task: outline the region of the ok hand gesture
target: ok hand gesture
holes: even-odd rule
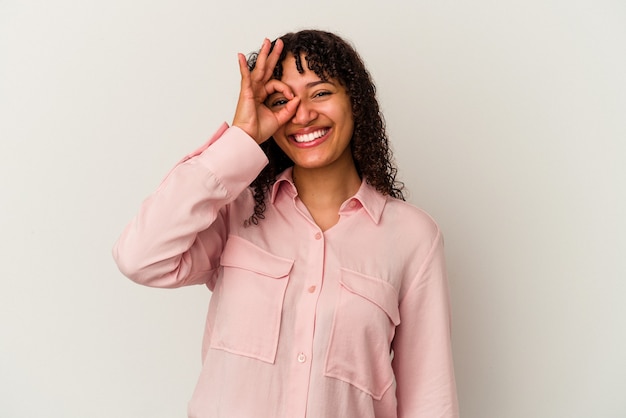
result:
[[[263,44],[258,54],[255,68],[250,72],[244,54],[238,54],[239,65],[241,76],[241,84],[238,102],[232,125],[241,128],[259,144],[265,141],[270,137],[284,124],[293,117],[300,101],[288,86],[280,81],[271,78],[283,48],[282,40],[277,40],[271,53],[269,52],[271,45],[269,39],[264,39]],[[274,111],[267,107],[265,103],[267,96],[279,91],[288,101],[285,105]]]

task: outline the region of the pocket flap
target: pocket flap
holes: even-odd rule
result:
[[[384,311],[396,327],[400,323],[400,317],[398,305],[398,294],[395,288],[386,281],[342,268],[340,281],[343,287],[349,291],[366,299],[377,306]]]
[[[241,268],[274,278],[280,278],[288,275],[295,261],[274,255],[266,251],[252,243],[236,235],[229,235],[225,247],[221,256],[221,266]]]

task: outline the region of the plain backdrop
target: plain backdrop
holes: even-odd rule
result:
[[[272,39],[288,31],[311,27],[335,31],[356,45],[374,77],[401,173],[411,201],[436,217],[445,234],[453,310],[453,343],[462,418],[624,418],[626,411],[626,5],[623,0],[330,1],[68,0],[0,0],[0,405],[1,418],[182,418],[200,369],[200,346],[209,293],[204,286],[167,291],[140,287],[121,276],[110,257],[113,242],[147,196],[176,161],[207,139],[222,121],[231,122],[239,85],[236,53],[256,50],[265,36]]]

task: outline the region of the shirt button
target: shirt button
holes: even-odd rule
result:
[[[320,240],[322,238],[322,234],[319,232],[317,232],[314,237],[316,240]]]
[[[310,293],[314,293],[316,289],[316,287],[314,284],[312,287],[311,285],[308,289],[309,294]]]
[[[355,208],[356,206],[357,205],[355,201],[354,200],[350,202],[348,206],[350,207],[348,208]]]
[[[300,363],[304,363],[306,360],[306,355],[303,353],[299,353],[297,357],[297,361]]]

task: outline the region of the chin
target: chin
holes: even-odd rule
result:
[[[309,156],[313,158],[301,158],[291,159],[294,161],[294,165],[303,168],[309,168],[309,169],[326,167],[332,164],[334,162],[322,156],[318,158],[311,156]]]

